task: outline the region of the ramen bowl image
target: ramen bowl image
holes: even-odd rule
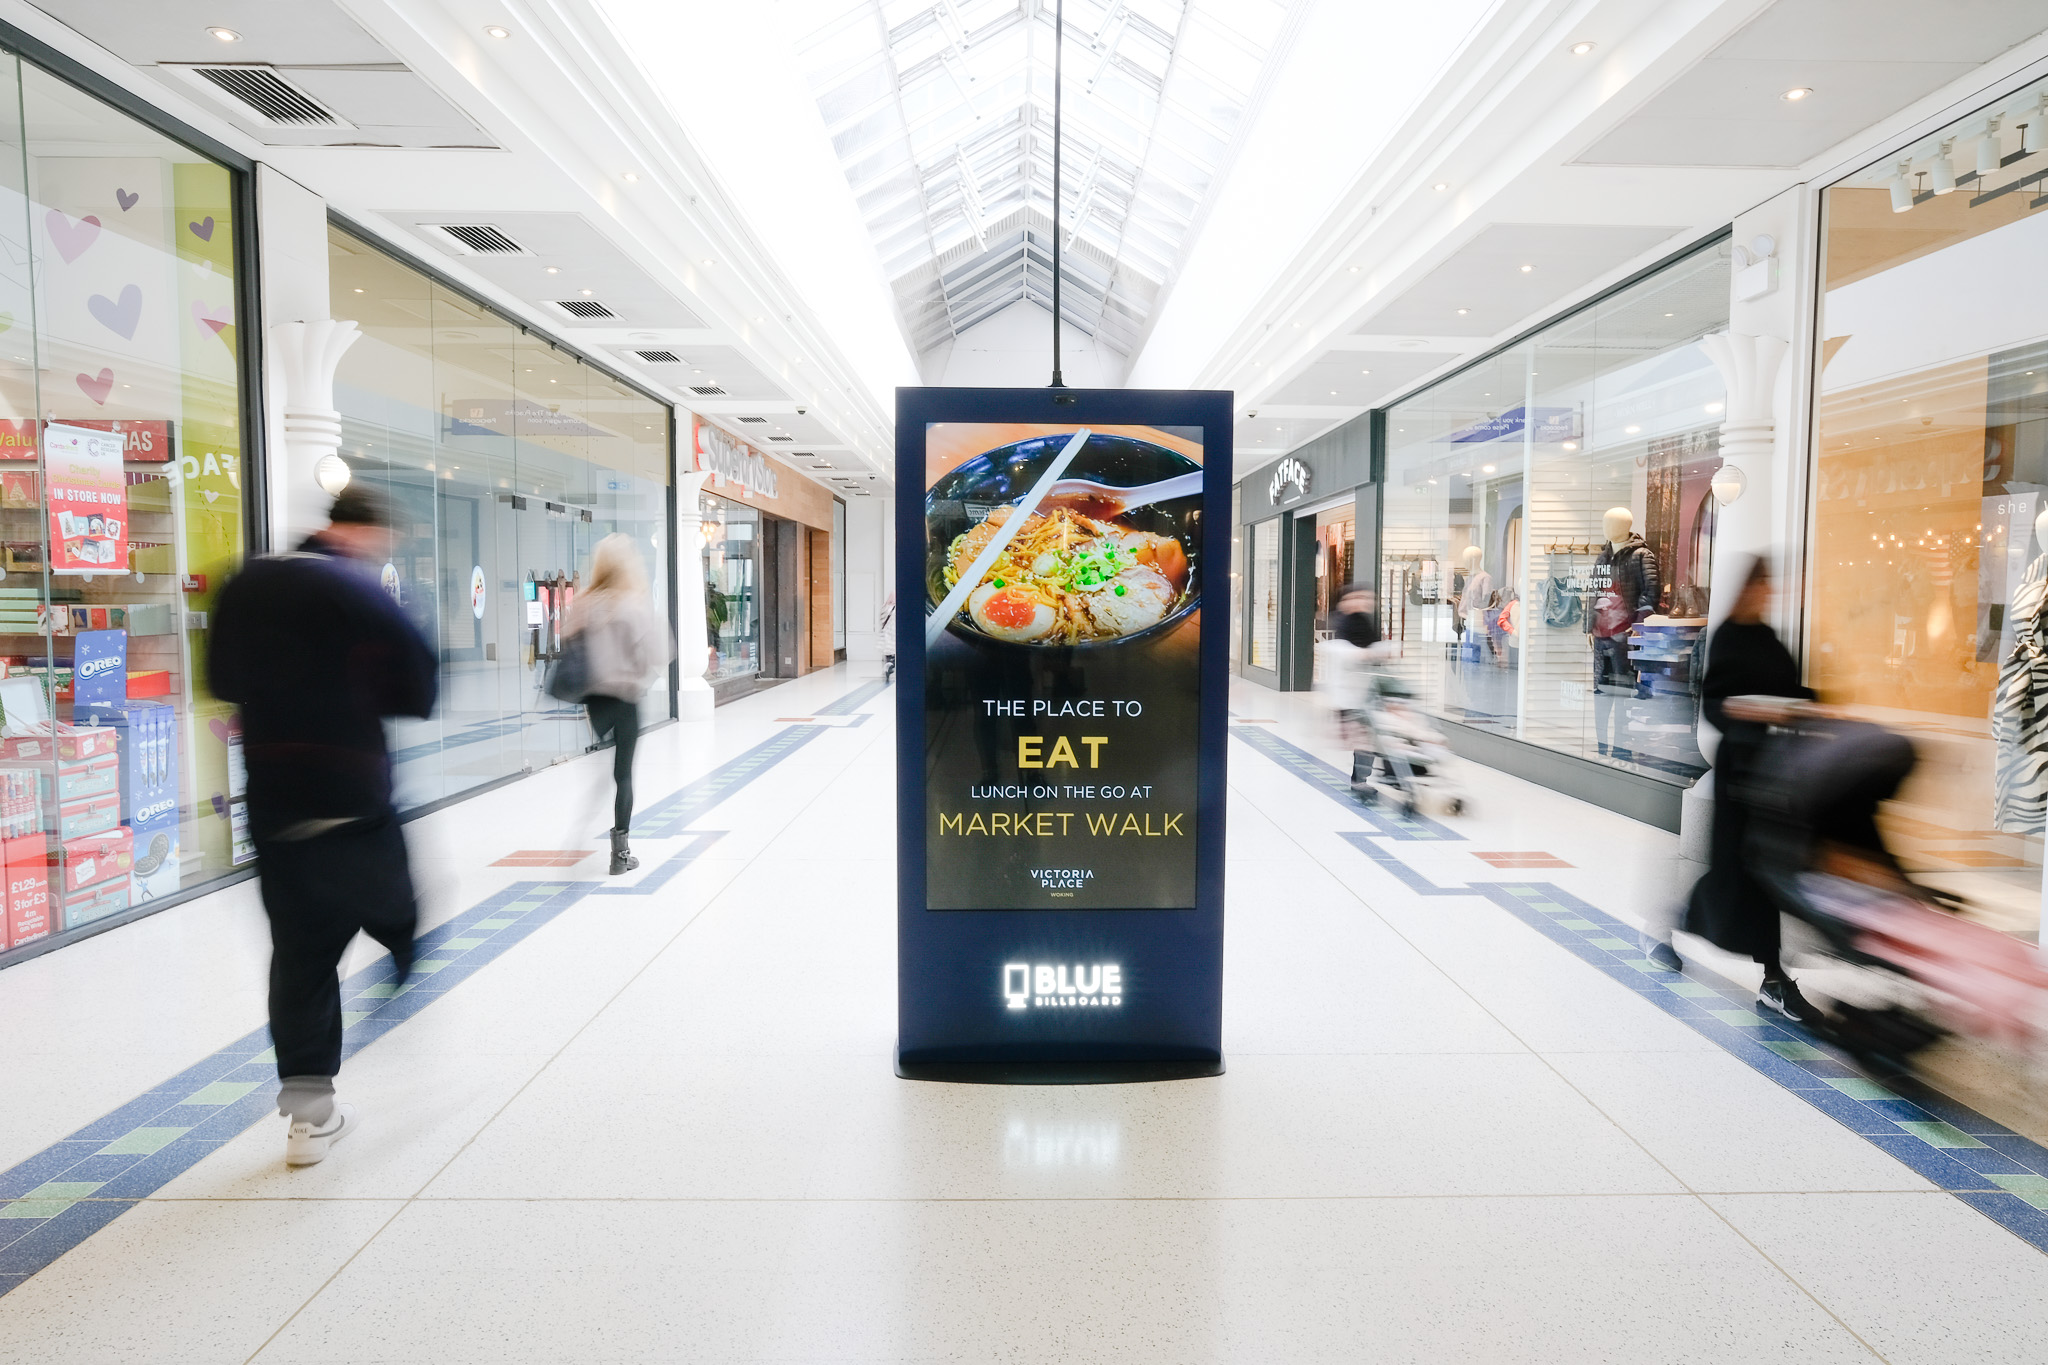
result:
[[[925,496],[927,611],[937,610],[992,542],[1007,533],[1009,540],[981,574],[947,628],[968,642],[1033,647],[1085,648],[1128,643],[1160,635],[1198,609],[1201,549],[1200,492],[1127,508],[1117,491],[1143,489],[1202,470],[1196,461],[1159,445],[1129,436],[1092,434],[1042,504],[1028,509],[1019,505],[1073,437],[1069,431],[1015,442],[982,453],[943,475]]]

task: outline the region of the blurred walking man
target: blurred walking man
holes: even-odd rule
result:
[[[334,500],[328,528],[308,538],[294,554],[251,560],[227,585],[216,607],[209,667],[213,693],[241,706],[249,820],[273,943],[268,1009],[280,1084],[279,1112],[290,1120],[285,1159],[293,1166],[316,1164],[355,1124],[354,1106],[336,1103],[334,1085],[344,1043],[337,967],[359,929],[392,951],[400,982],[411,970],[417,914],[406,849],[391,800],[392,780],[382,718],[430,715],[436,696],[436,657],[378,580],[392,547],[392,508],[377,490],[353,484]]]

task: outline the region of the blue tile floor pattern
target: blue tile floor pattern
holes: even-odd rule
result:
[[[1699,973],[1666,971],[1643,956],[1637,928],[1552,884],[1517,880],[1440,885],[1403,860],[1394,845],[1419,839],[1463,840],[1462,834],[1435,822],[1425,835],[1372,808],[1359,807],[1350,794],[1347,773],[1259,727],[1238,724],[1231,732],[1315,788],[1333,794],[1375,829],[1340,831],[1338,836],[1419,897],[1474,896],[1493,902],[1541,935],[1883,1150],[1918,1174],[2042,1251],[2048,1251],[2048,1149],[1944,1096],[1926,1090],[1909,1098],[1863,1076],[1834,1049],[1757,1008],[1752,994]]]
[[[0,1175],[0,1286],[2,1296],[258,1122],[274,1115],[278,1080],[267,1026],[257,1029]],[[650,837],[687,837],[690,841],[629,887],[581,881],[518,882],[419,937],[413,976],[399,984],[387,955],[343,981],[344,1060],[416,1015],[563,912],[591,895],[654,895],[721,838],[724,831],[695,831],[682,828],[831,726],[795,726],[713,770],[655,805],[667,813],[657,829],[634,828]],[[884,688],[868,682],[815,714],[850,715]],[[808,731],[794,743],[777,743],[794,731]]]

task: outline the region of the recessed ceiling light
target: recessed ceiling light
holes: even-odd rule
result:
[[[509,30],[501,26],[485,26],[483,30],[487,35],[497,39],[506,39],[510,37]]]
[[[545,273],[552,275],[559,273],[559,268],[557,267],[550,266],[545,268]]]
[[[1368,375],[1372,372],[1368,369],[1364,369],[1360,371],[1362,375]]]
[[[714,267],[717,263],[713,260],[709,259],[706,259],[701,262],[705,267]]]
[[[591,297],[594,292],[586,288],[585,290],[580,291],[584,297]]]
[[[1349,273],[1359,273],[1361,267],[1355,265],[1348,268]]]
[[[355,288],[353,292],[360,294],[365,293],[364,289],[360,288]]]
[[[1811,88],[1805,87],[1796,87],[1786,90],[1781,96],[1782,100],[1790,102],[1799,102],[1810,96],[1813,92]]]
[[[1448,182],[1437,182],[1432,187],[1435,191],[1440,192],[1446,191],[1450,188]]]
[[[627,183],[638,183],[638,177],[636,172],[630,171],[623,173],[622,179]]]
[[[1585,56],[1595,49],[1596,45],[1593,41],[1581,41],[1571,46],[1570,51],[1574,56]]]
[[[1466,308],[1461,307],[1456,310],[1457,315],[1462,316],[1468,315],[1470,310]]]
[[[1337,396],[1337,391],[1331,390],[1329,392],[1330,396]]]
[[[1482,472],[1490,474],[1496,472],[1497,466],[1493,464],[1487,464],[1482,466]]]
[[[1668,318],[1673,317],[1675,313],[1667,312],[1662,316]]]
[[[1639,425],[1630,424],[1624,428],[1624,432],[1631,435],[1639,433],[1641,429]]]
[[[209,27],[207,31],[220,42],[231,43],[240,41],[242,36],[237,31],[224,27]]]
[[[1521,273],[1528,273],[1532,272],[1534,268],[1532,264],[1523,264],[1520,268]]]

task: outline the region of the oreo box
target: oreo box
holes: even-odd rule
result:
[[[175,818],[179,804],[178,755],[176,712],[168,703],[128,699],[103,713],[102,722],[118,736],[120,822],[134,826],[159,823],[167,814]]]

